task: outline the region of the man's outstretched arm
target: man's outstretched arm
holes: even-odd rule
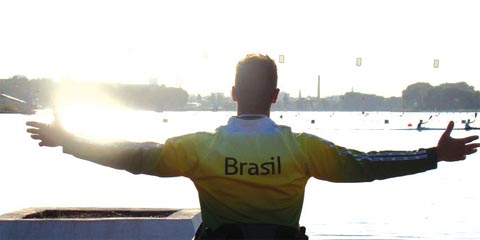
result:
[[[475,135],[463,138],[453,138],[450,136],[454,126],[454,122],[450,121],[445,131],[442,135],[439,140],[436,148],[437,158],[438,161],[457,161],[466,159],[467,155],[473,154],[473,153],[477,152],[477,148],[480,147],[480,143],[471,143],[479,138],[476,134]]]
[[[317,178],[335,182],[363,182],[402,176],[422,172],[436,168],[439,161],[457,161],[464,160],[467,156],[476,153],[480,143],[472,143],[480,137],[476,136],[470,136],[463,138],[454,138],[450,136],[453,129],[453,122],[450,122],[447,128],[440,138],[436,147],[419,149],[415,151],[379,151],[363,152],[334,145],[334,144],[325,140],[316,141],[311,137],[305,136],[301,139],[313,144],[310,148],[310,159],[314,159],[308,169],[312,172],[312,176]]]
[[[128,171],[135,174],[142,173],[149,174],[149,167],[145,161],[148,152],[152,150],[160,150],[163,145],[152,143],[133,143],[127,142],[104,144],[88,142],[78,138],[64,129],[62,125],[57,122],[52,124],[48,124],[32,121],[27,122],[28,130],[34,140],[39,140],[39,146],[55,147],[59,146],[63,147],[63,152],[85,160],[87,160],[101,165]]]

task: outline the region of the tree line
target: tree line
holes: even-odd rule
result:
[[[476,111],[480,110],[480,92],[475,90],[473,86],[471,86],[464,82],[454,83],[447,83],[437,86],[433,86],[428,83],[419,82],[408,86],[402,93],[402,97],[390,97],[386,98],[378,95],[355,92],[348,92],[343,95],[322,98],[308,97],[304,98],[300,97],[296,98],[291,96],[287,93],[281,92],[277,100],[277,103],[272,106],[272,110],[283,111]],[[231,100],[231,98],[222,94],[212,94],[205,97],[197,96],[192,101],[197,101],[203,110],[210,109],[235,110],[236,105]]]
[[[111,99],[118,104],[135,109],[159,111],[170,110],[181,110],[187,105],[188,99],[188,93],[184,90],[180,88],[167,87],[163,85],[147,85],[108,83],[78,82],[55,82],[49,79],[35,79],[29,80],[25,77],[21,76],[15,76],[9,79],[0,80],[0,93],[6,94],[25,101],[32,105],[42,108],[52,107],[56,102],[59,95],[74,97],[78,99],[95,100]]]
[[[213,92],[210,96],[190,96],[184,89],[155,85],[144,85],[109,83],[61,82],[55,82],[49,79],[35,79],[29,80],[23,76],[15,76],[9,79],[0,80],[0,92],[42,107],[50,107],[55,103],[57,94],[67,91],[71,95],[83,95],[83,97],[96,99],[93,92],[99,93],[125,106],[136,109],[159,111],[170,110],[235,110],[236,106],[229,96]],[[375,95],[355,92],[348,92],[343,95],[323,98],[301,97],[295,98],[286,93],[282,92],[279,97],[277,103],[272,106],[273,110],[318,111],[476,111],[480,109],[480,92],[464,82],[452,83],[447,83],[436,86],[423,82],[419,82],[410,85],[404,90],[401,97],[393,97],[387,98]]]
[[[433,86],[428,83],[420,82],[421,83],[416,83],[409,86],[402,92],[402,98],[404,102],[404,106],[407,110],[424,111],[426,110],[441,111],[470,110],[476,110],[480,109],[480,92],[475,90],[473,86],[471,86],[464,82],[454,83],[447,83],[437,86]]]

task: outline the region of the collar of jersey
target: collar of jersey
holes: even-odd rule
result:
[[[270,133],[274,132],[278,127],[275,122],[274,122],[268,117],[264,115],[256,114],[244,114],[237,117],[231,117],[228,122],[224,129],[226,133],[246,134]]]
[[[242,114],[237,117],[244,120],[254,120],[262,118],[267,118],[269,117],[263,114]]]

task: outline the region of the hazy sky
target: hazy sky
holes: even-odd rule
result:
[[[423,81],[436,85],[446,82],[465,81],[480,90],[480,4],[475,1],[449,0],[391,0],[271,1],[194,1],[104,1],[0,0],[0,79],[19,74],[32,78],[43,77],[61,80],[109,81],[131,83],[148,83],[150,79],[157,79],[159,84],[182,87],[192,94],[216,92],[228,93],[233,82],[235,65],[239,58],[250,52],[266,53],[277,60],[279,55],[285,55],[285,63],[279,63],[279,88],[296,96],[301,89],[303,96],[316,96],[317,78],[321,76],[321,96],[342,94],[350,90],[386,96],[400,96],[403,89],[414,82]],[[440,68],[433,68],[433,59],[440,59]],[[356,67],[355,59],[362,57],[362,66]]]

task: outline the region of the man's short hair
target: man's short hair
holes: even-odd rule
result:
[[[271,101],[272,94],[273,94],[277,87],[277,67],[275,63],[268,55],[258,54],[248,54],[246,57],[239,61],[236,68],[235,85],[239,101],[244,101],[248,98],[249,99],[260,101]]]

